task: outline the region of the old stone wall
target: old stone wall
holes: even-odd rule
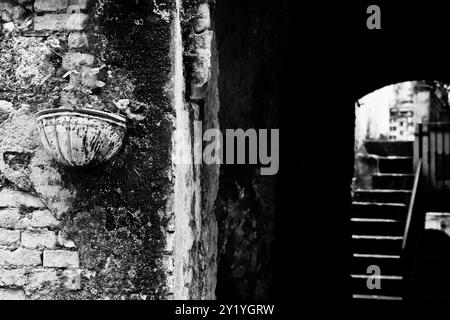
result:
[[[37,0],[33,1],[2,1],[1,68],[1,116],[0,132],[1,164],[0,223],[1,231],[0,276],[1,298],[6,299],[92,299],[163,298],[169,293],[165,280],[167,271],[162,262],[168,253],[164,250],[166,234],[170,233],[170,213],[166,212],[165,202],[171,187],[170,157],[172,120],[171,99],[168,87],[171,62],[169,55],[171,3],[161,4],[169,14],[155,13],[150,2],[129,7],[122,1],[97,1]],[[123,149],[115,160],[101,167],[85,169],[73,169],[61,166],[48,156],[40,145],[34,116],[37,111],[48,108],[83,106],[109,111],[107,103],[119,98],[131,98],[147,105],[148,109],[144,111],[146,120],[139,123],[131,122]],[[98,67],[106,65],[104,73],[98,76],[106,83],[101,92],[90,96],[90,101],[82,101],[65,90],[70,81],[62,76],[80,63],[86,66]],[[151,42],[152,51],[132,55],[133,50],[148,47]],[[144,72],[149,60],[157,65]],[[154,32],[145,37],[150,27]],[[122,16],[128,10],[129,16]],[[150,146],[150,141],[158,141]]]
[[[213,298],[215,288],[217,227],[212,212],[218,185],[218,165],[204,167],[190,163],[179,165],[176,160],[180,154],[189,158],[199,141],[195,139],[193,120],[202,117],[208,127],[217,127],[217,72],[211,72],[212,33],[208,16],[210,8],[205,2],[186,2],[167,0],[0,0],[1,25],[0,46],[0,299],[134,299]],[[121,151],[110,161],[97,167],[74,168],[61,165],[49,156],[41,145],[36,123],[36,111],[52,108],[86,108],[118,113],[113,102],[122,99],[132,101],[137,107],[127,113],[127,132]],[[73,93],[79,66],[96,72],[87,76],[92,90],[82,96]],[[187,40],[185,33],[191,21],[195,22],[194,43]],[[198,59],[185,61],[191,42]]]
[[[184,146],[189,145],[189,149],[184,151],[193,156],[178,167],[179,175],[186,178],[187,187],[183,192],[183,184],[179,190],[177,201],[179,208],[175,228],[175,253],[174,257],[175,273],[174,281],[175,285],[175,299],[211,299],[215,298],[217,266],[217,244],[218,230],[214,212],[214,205],[218,190],[219,174],[219,164],[213,163],[196,163],[196,154],[203,152],[203,133],[210,128],[219,129],[218,115],[219,105],[217,81],[219,74],[214,37],[214,26],[212,18],[215,5],[214,1],[197,0],[185,0],[178,3],[180,18],[180,37],[179,41],[183,44],[180,63],[184,69],[183,92],[177,112],[184,115],[185,121],[180,125],[181,133],[189,132],[189,136],[184,136],[186,142],[180,145]],[[188,194],[188,198],[183,201],[180,196]]]
[[[0,210],[0,299],[53,299],[56,292],[81,290],[81,274],[79,254],[76,243],[70,240],[62,229],[63,215],[69,208],[69,202],[75,195],[74,189],[63,187],[60,173],[52,161],[40,147],[34,116],[35,112],[52,104],[58,97],[56,96],[61,88],[56,84],[58,72],[62,72],[58,67],[59,62],[67,62],[71,60],[74,53],[68,52],[79,47],[74,41],[68,43],[67,38],[78,39],[85,37],[80,33],[86,20],[86,1],[4,1],[0,2],[2,29],[0,36],[1,89],[0,94],[0,169],[1,175]],[[66,47],[67,53],[62,54],[62,47]],[[71,9],[77,13],[71,14]]]

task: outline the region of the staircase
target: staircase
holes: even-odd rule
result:
[[[374,159],[377,167],[372,175],[371,189],[354,189],[353,197],[351,223],[352,237],[352,267],[351,272],[353,301],[384,301],[399,302],[404,300],[406,285],[402,262],[402,244],[409,203],[414,181],[412,152],[413,146],[412,142],[368,141],[364,146],[368,153],[367,158],[371,158],[372,164]],[[371,275],[369,283],[373,283],[373,270],[367,270],[370,265],[378,266],[381,272],[380,279],[380,289],[370,289],[366,282]]]

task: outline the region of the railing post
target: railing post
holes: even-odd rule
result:
[[[422,161],[419,160],[417,168],[415,172],[415,176],[414,181],[413,188],[408,208],[407,218],[404,231],[402,247],[403,251],[405,249],[410,231],[410,227],[412,222],[414,212],[414,208],[416,197],[418,190],[419,186],[419,182],[421,174]]]
[[[422,143],[422,124],[420,123],[416,125],[414,134],[415,138],[413,144],[413,156],[414,170],[416,170],[419,161],[422,157],[422,148],[423,150]]]

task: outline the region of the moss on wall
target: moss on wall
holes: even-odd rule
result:
[[[166,201],[172,187],[171,176],[171,136],[172,130],[170,96],[167,87],[171,70],[170,52],[171,24],[154,10],[153,1],[142,1],[108,0],[91,1],[89,10],[92,14],[87,29],[89,40],[89,52],[102,60],[117,76],[112,81],[115,87],[108,89],[108,82],[101,99],[132,98],[149,105],[145,111],[145,121],[128,123],[128,130],[121,153],[109,163],[102,167],[79,169],[64,169],[63,179],[67,185],[77,190],[77,198],[72,210],[64,218],[64,229],[79,248],[81,266],[85,271],[82,278],[82,290],[75,293],[60,293],[65,298],[157,299],[166,297],[165,272],[162,268],[162,261],[164,257],[165,235],[168,219],[165,214]],[[172,11],[173,1],[157,1],[159,9]]]

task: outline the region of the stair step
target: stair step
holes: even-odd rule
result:
[[[372,177],[372,189],[401,189],[410,190],[413,188],[414,178],[414,174],[396,173],[375,173]]]
[[[395,275],[378,275],[360,274],[352,274],[351,277],[355,279],[366,279],[366,281],[369,277],[373,279],[388,280],[403,280],[403,276]]]
[[[403,262],[400,257],[400,255],[394,255],[372,254],[366,254],[354,253],[352,259],[351,272],[355,274],[369,274],[368,268],[373,265],[379,266],[382,273],[386,274],[397,275],[403,275]]]
[[[351,221],[354,222],[365,222],[372,223],[370,222],[376,223],[374,222],[387,223],[397,223],[401,222],[400,220],[392,219],[387,219],[369,218],[352,218]]]
[[[360,294],[374,294],[386,296],[400,296],[404,295],[405,283],[402,276],[384,275],[375,276],[375,275],[359,275],[351,274],[352,292],[357,292]],[[369,287],[370,284],[375,285],[373,284],[379,283],[379,288],[373,288]]]
[[[353,234],[352,237],[352,241],[354,252],[371,252],[379,254],[399,254],[401,250],[401,246],[403,238],[402,236],[391,236],[357,235]]]
[[[411,194],[411,190],[401,190],[379,189],[370,189],[372,190],[357,189],[354,193],[354,201],[365,202],[388,203],[401,203],[405,204],[409,203],[409,201]]]
[[[378,157],[378,167],[379,173],[404,173],[413,174],[413,161],[412,157]]]
[[[369,254],[355,253],[354,252],[353,257],[358,258],[364,258],[383,259],[391,259],[396,260],[401,259],[401,256],[399,255],[392,255],[374,254]]]
[[[352,238],[355,239],[364,239],[383,240],[401,240],[404,238],[401,236],[391,236],[373,235],[352,235]]]
[[[402,301],[404,297],[400,296],[389,296],[379,295],[357,294],[353,294],[353,299],[375,300],[385,300],[398,301]]]
[[[388,203],[368,202],[354,201],[352,204],[352,218],[369,218],[392,219],[400,220],[404,221],[406,219],[407,211],[407,205],[403,203]]]
[[[395,219],[389,219],[367,218],[351,218],[352,225],[352,231],[356,234],[381,235],[388,235],[393,236],[398,235],[402,235],[404,231],[405,226],[403,221]]]
[[[364,147],[368,153],[376,154],[382,156],[413,156],[413,141],[396,141],[374,140],[369,140],[364,142]]]

